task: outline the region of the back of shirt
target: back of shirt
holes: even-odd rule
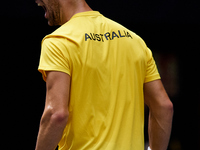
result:
[[[51,34],[45,37],[42,43],[42,49],[39,70],[43,75],[44,81],[46,77],[45,71],[59,71],[67,73],[71,76],[71,85],[69,109],[69,117],[68,122],[59,145],[59,150],[123,150],[144,150],[144,108],[143,87],[144,83],[159,79],[160,78],[151,52],[141,38],[131,31],[119,24],[105,17],[98,12],[91,11],[76,14],[65,24]]]

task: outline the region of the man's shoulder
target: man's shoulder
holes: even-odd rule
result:
[[[72,33],[73,31],[69,29],[66,25],[62,25],[64,26],[61,26],[53,32],[47,35],[43,38],[42,43],[47,39],[50,40],[54,40],[52,41],[56,40],[59,41],[57,40],[61,41],[65,39],[65,40],[67,39],[71,39],[72,37]]]
[[[113,28],[114,30],[114,28],[124,31],[128,32],[133,38],[132,39],[139,41],[144,44],[144,42],[142,38],[136,33],[131,29],[129,29],[123,25],[109,18],[106,18],[105,16],[105,18],[109,24],[111,28]]]

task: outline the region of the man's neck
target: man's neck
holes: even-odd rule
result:
[[[60,11],[62,12],[60,12],[61,16],[61,25],[62,25],[69,21],[72,17],[74,15],[78,13],[88,11],[92,11],[92,10],[87,3],[83,0],[79,0],[79,1],[75,3],[71,3],[66,1],[62,1],[61,7],[62,6]]]

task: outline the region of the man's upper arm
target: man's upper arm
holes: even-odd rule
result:
[[[159,107],[169,105],[171,104],[171,102],[167,94],[161,81],[162,80],[154,80],[156,81],[149,82],[144,84],[144,96],[145,104],[151,109],[153,108],[154,110]]]
[[[68,74],[61,72],[53,71],[49,71],[45,73],[47,74],[46,82],[47,93],[46,96],[46,103],[45,108],[49,108],[52,109],[53,113],[57,111],[58,113],[58,111],[62,113],[66,113],[68,114],[69,93],[70,91],[70,77]]]
[[[145,83],[160,79],[160,76],[157,68],[156,63],[153,57],[151,50],[148,48],[146,50],[146,56],[147,66],[146,70]]]
[[[56,38],[52,37],[50,38],[45,38],[42,43],[42,48],[41,52],[40,61],[38,69],[42,74],[43,76],[43,78],[46,82],[46,72],[44,71],[54,71],[63,72],[68,74],[71,75],[70,61],[70,57],[68,53],[68,49],[66,47],[66,39],[64,38]]]

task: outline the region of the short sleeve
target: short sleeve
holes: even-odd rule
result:
[[[146,74],[145,79],[145,83],[160,79],[161,78],[158,72],[158,71],[154,58],[153,58],[151,50],[150,50],[148,47],[146,51],[147,61]]]
[[[42,45],[40,60],[39,64],[38,71],[42,73],[44,81],[46,81],[46,71],[58,71],[66,73],[70,75],[71,75],[69,58],[67,57],[69,56],[63,54],[66,53],[66,48],[62,41],[62,38],[47,38],[43,40]]]

